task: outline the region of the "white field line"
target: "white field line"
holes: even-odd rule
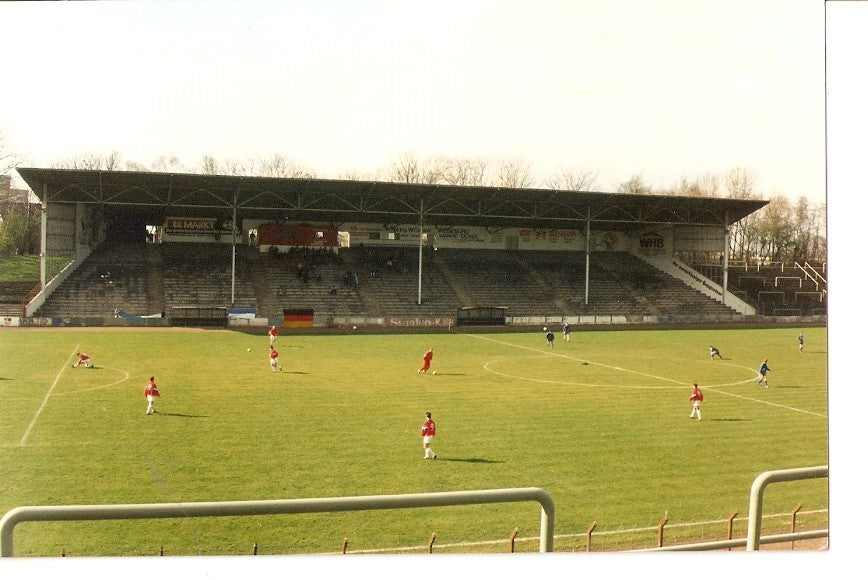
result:
[[[531,351],[539,354],[559,357],[569,360],[579,361],[609,369],[630,373],[645,377],[674,383],[682,387],[689,386],[693,383],[687,383],[638,371],[591,361],[577,357],[502,341],[485,336],[470,334],[466,335],[482,340],[487,340],[495,343]],[[717,385],[703,385],[703,387],[720,394],[791,411],[819,417],[826,418],[826,414],[814,412],[721,390],[720,387],[737,385],[755,382],[754,377],[740,382]],[[488,365],[496,361],[490,361],[484,365],[485,370],[501,376],[523,380],[546,383],[585,386],[605,387],[610,385],[591,385],[582,383],[554,381],[509,375],[492,370]],[[635,386],[625,388],[648,389],[661,389],[666,387]],[[755,371],[746,367],[741,367],[751,371],[756,375]]]
[[[119,369],[107,367],[100,367],[110,370],[118,372],[124,375],[124,377],[116,381],[109,383],[93,387],[60,393],[56,396],[61,396],[71,394],[76,394],[108,388],[127,381],[130,377],[129,372]]]
[[[20,446],[26,445],[26,441],[38,418],[45,407],[53,391],[65,369],[68,367],[78,351],[79,346],[76,345],[69,357],[56,375],[52,384],[45,396],[42,403],[36,412],[27,428],[19,443]]]

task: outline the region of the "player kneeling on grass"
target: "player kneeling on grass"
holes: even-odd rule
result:
[[[88,354],[81,352],[76,353],[78,358],[75,364],[73,364],[73,368],[81,366],[88,368],[93,368],[93,365]]]

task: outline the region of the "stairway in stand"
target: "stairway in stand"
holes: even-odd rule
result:
[[[253,280],[253,287],[258,308],[257,317],[281,317],[283,313],[279,312],[265,263],[266,255],[257,253],[257,255],[248,254],[244,254],[245,259],[249,259],[249,265]]]
[[[478,306],[473,299],[466,291],[463,285],[458,278],[454,276],[440,254],[433,252],[433,261],[437,266],[459,299],[462,306]]]
[[[523,267],[527,272],[536,282],[539,286],[541,291],[541,296],[546,298],[557,306],[565,315],[570,313],[570,307],[565,300],[554,295],[551,289],[550,283],[518,252],[513,252],[517,263]]]
[[[164,311],[165,307],[165,294],[162,262],[159,245],[155,244],[148,244],[145,251],[147,267],[146,287],[147,307],[148,311],[140,314],[149,315],[159,313]]]

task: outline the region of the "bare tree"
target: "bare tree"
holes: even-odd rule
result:
[[[530,174],[530,163],[521,159],[510,159],[500,163],[498,167],[494,185],[507,188],[529,188],[533,186],[534,182]]]
[[[791,258],[794,262],[802,262],[809,261],[815,263],[821,263],[826,261],[825,240],[825,204],[811,205],[803,195],[795,203],[791,215],[794,239]]]
[[[486,162],[480,159],[472,159],[456,158],[451,160],[444,173],[443,178],[445,183],[452,185],[481,186],[485,184],[485,179],[487,166]]]
[[[717,197],[720,193],[720,180],[717,175],[710,173],[706,173],[694,180],[694,183],[698,192],[700,197]]]
[[[797,262],[806,261],[809,255],[812,242],[811,238],[813,233],[812,214],[807,198],[803,196],[797,200],[792,213],[793,220],[794,240],[792,255],[792,259]]]
[[[53,164],[52,168],[92,170],[98,170],[115,171],[120,169],[123,164],[120,152],[113,151],[104,156],[97,153],[86,153],[74,155],[58,163]]]
[[[739,167],[727,171],[725,178],[725,185],[729,197],[737,199],[751,199],[755,198],[754,188],[755,186],[755,178],[752,172],[746,169]]]
[[[9,145],[4,133],[0,132],[0,175],[5,175],[21,163],[21,158]]]
[[[122,163],[121,156],[117,151],[113,151],[105,156],[103,160],[103,165],[102,169],[109,171],[115,171],[120,169]]]
[[[151,171],[148,167],[137,161],[128,160],[123,162],[123,166],[124,170],[131,171],[142,172],[146,172]]]
[[[257,175],[256,163],[253,159],[244,160],[230,159],[225,161],[223,165],[224,169],[222,172],[227,175],[238,176],[253,176]]]
[[[151,165],[151,170],[159,172],[173,172],[177,173],[186,172],[179,158],[173,154],[162,154],[153,161]]]
[[[262,159],[259,164],[259,174],[268,177],[293,178],[309,178],[313,177],[312,173],[293,161],[288,160],[282,154],[276,153],[271,156]]]
[[[339,173],[338,179],[352,181],[378,181],[380,173],[379,170],[375,170],[372,174],[364,174],[356,170],[347,170]]]
[[[566,191],[589,191],[597,179],[597,172],[588,170],[584,170],[566,169],[562,167],[558,171],[556,175],[546,180],[546,184],[550,189]]]
[[[812,261],[819,264],[827,262],[827,254],[826,231],[827,225],[826,221],[827,217],[826,204],[817,204],[812,211],[812,218],[811,222],[814,228],[814,232],[812,239],[810,257]]]
[[[733,258],[748,260],[752,258],[760,259],[765,257],[765,250],[759,238],[760,234],[760,218],[755,212],[732,225],[730,232],[730,251]],[[755,179],[753,173],[741,167],[737,167],[728,171],[724,178],[724,185],[730,198],[739,199],[752,199],[757,198],[754,189]]]
[[[635,194],[648,194],[652,192],[652,187],[645,182],[641,173],[632,175],[627,181],[619,183],[616,190],[618,193]]]
[[[206,175],[216,175],[220,173],[218,164],[215,158],[211,155],[206,155],[201,156],[203,157],[200,159],[199,168],[199,172]]]
[[[683,176],[678,183],[671,188],[660,192],[669,195],[678,195],[692,197],[716,197],[719,193],[719,188],[720,184],[718,176],[710,173],[706,173],[698,178],[691,180]]]
[[[390,166],[388,177],[390,181],[404,183],[421,183],[422,177],[422,173],[419,161],[415,154],[411,152],[402,153]]]
[[[789,257],[794,241],[794,230],[791,215],[791,209],[788,199],[783,196],[776,196],[770,200],[768,205],[761,210],[757,231],[758,235],[758,255],[774,262],[782,261]]]

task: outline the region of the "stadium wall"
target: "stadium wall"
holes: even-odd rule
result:
[[[777,326],[827,326],[827,315],[799,316],[731,315],[711,316],[549,316],[505,317],[505,324],[489,327],[477,327],[473,329],[499,331],[519,331],[551,326],[558,328],[564,323],[569,323],[576,330],[655,328],[668,327],[752,327],[763,328]],[[363,329],[373,331],[406,331],[410,332],[429,331],[452,331],[456,326],[454,317],[391,317],[337,316],[315,315],[312,325],[298,328],[283,326],[282,318],[270,318],[228,319],[226,326],[241,331],[249,330],[259,332],[272,324],[289,331],[308,332],[325,332]],[[173,326],[171,318],[75,317],[4,317],[0,318],[0,328],[7,327],[169,327]]]
[[[422,245],[436,248],[563,251],[586,251],[586,232],[578,229],[494,228],[475,226],[449,226],[423,225],[421,229]],[[663,226],[646,228],[635,233],[613,227],[591,231],[591,251],[630,251],[635,253],[672,256],[676,251],[721,252],[724,244],[724,228],[710,226]],[[333,224],[295,224],[287,227],[302,227],[329,231],[338,230],[347,234],[350,246],[397,247],[418,247],[420,243],[420,226],[415,224],[344,223],[337,227]],[[243,231],[265,229],[272,225],[267,222],[244,219],[242,226]],[[317,247],[323,244],[305,244],[298,246],[276,244],[282,252],[291,247]],[[270,246],[263,237],[259,250],[266,253]]]

